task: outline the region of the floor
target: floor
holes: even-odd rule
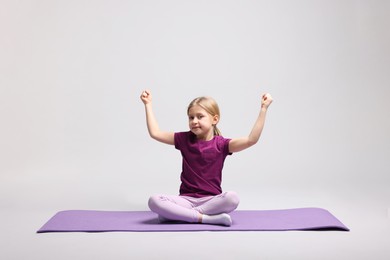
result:
[[[233,232],[188,232],[146,233],[117,232],[107,233],[51,233],[39,234],[35,233],[56,211],[46,209],[28,208],[1,209],[2,227],[2,249],[0,253],[0,259],[54,259],[58,260],[65,259],[209,259],[213,258],[220,259],[390,259],[390,250],[388,246],[390,239],[390,213],[385,204],[377,203],[359,202],[344,204],[340,204],[326,208],[352,230],[350,232],[332,231]]]

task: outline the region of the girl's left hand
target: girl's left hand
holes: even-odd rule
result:
[[[140,98],[141,98],[142,101],[145,105],[151,103],[152,101],[152,96],[150,90],[144,90],[141,94]]]
[[[267,109],[273,101],[273,100],[272,96],[268,93],[266,93],[262,95],[261,106],[262,108],[266,108]]]

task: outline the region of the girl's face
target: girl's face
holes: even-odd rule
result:
[[[214,129],[213,125],[216,125],[218,122],[218,116],[213,116],[208,113],[201,107],[197,105],[195,105],[190,108],[188,113],[189,123],[189,127],[192,133],[196,135],[198,139],[205,140],[207,141],[212,139],[214,136]]]

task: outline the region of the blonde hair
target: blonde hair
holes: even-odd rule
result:
[[[218,121],[220,118],[220,112],[219,107],[217,103],[213,98],[204,96],[203,96],[195,98],[188,106],[187,113],[188,114],[190,109],[194,106],[197,105],[204,109],[207,113],[214,117],[214,116],[218,116]],[[214,131],[213,131],[215,136],[221,136],[221,132],[216,125],[213,125],[214,129]]]

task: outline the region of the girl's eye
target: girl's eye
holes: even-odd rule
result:
[[[202,119],[204,116],[203,115],[199,115],[198,118],[198,119]]]

